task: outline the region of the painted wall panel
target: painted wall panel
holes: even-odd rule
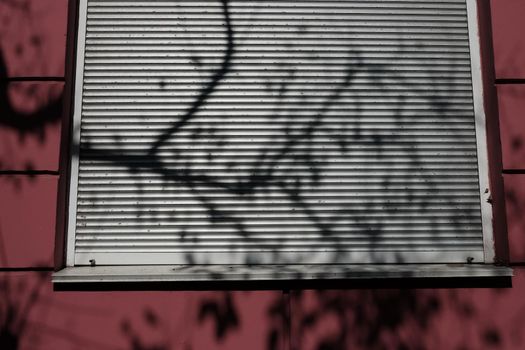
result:
[[[0,86],[0,170],[41,170],[58,171],[58,166],[60,139],[60,123],[62,108],[62,101],[63,83],[51,82],[11,82]]]
[[[500,128],[503,157],[503,169],[525,169],[525,85],[517,85],[511,84],[509,85],[501,85],[497,86],[500,123]]]
[[[280,337],[289,331],[286,319],[286,305],[280,292],[52,292],[49,273],[22,272],[0,273],[0,311],[11,312],[11,320],[0,319],[0,333],[9,335],[12,342],[16,342],[19,349],[94,349],[149,350],[268,349],[457,349],[523,349],[525,342],[525,302],[522,296],[525,291],[525,270],[517,268],[513,288],[429,289],[324,290],[291,292],[291,347]]]
[[[18,343],[18,349],[36,350],[43,349],[76,349],[165,350],[254,349],[283,349],[281,342],[272,343],[275,331],[282,331],[275,309],[281,308],[282,292],[276,292],[59,292],[52,292],[49,273],[0,273],[0,311],[11,310],[13,317],[12,321],[6,321],[0,318],[0,334],[11,334],[12,341]]]
[[[12,0],[8,1],[0,1],[0,75],[6,73],[9,77],[30,76],[34,77],[47,76],[64,76],[64,70],[67,14],[67,0]],[[7,71],[2,72],[3,68]]]
[[[525,18],[525,2],[521,0],[491,0],[494,51],[495,57],[496,78],[503,79],[525,78],[525,49],[525,21],[522,20]]]
[[[525,186],[525,175],[521,174],[506,174],[504,177],[507,216],[508,232],[510,255],[511,262],[516,263],[521,263],[525,262]]]
[[[525,272],[521,269],[517,269],[513,288],[503,289],[486,288],[476,289],[418,289],[330,290],[294,292],[292,296],[291,308],[292,322],[292,348],[304,350],[325,349],[481,349],[523,349],[525,342],[525,319],[522,314],[525,307],[521,294],[525,286]]]
[[[55,220],[57,189],[57,176],[0,175],[0,267],[53,267],[53,256],[55,229]]]

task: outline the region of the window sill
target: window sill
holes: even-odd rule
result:
[[[513,276],[513,270],[508,267],[480,264],[431,264],[423,265],[408,264],[404,265],[265,265],[253,266],[219,265],[200,265],[196,266],[182,265],[119,266],[68,267],[53,274],[53,283],[60,288],[68,285],[81,284],[110,284],[114,286],[120,284],[138,284],[143,285],[142,289],[148,289],[147,285],[151,283],[176,283],[179,288],[185,289],[184,284],[206,283],[206,289],[213,288],[213,284],[217,282],[279,282],[281,287],[283,281],[349,280],[355,281],[372,280],[427,279],[504,278]],[[262,289],[266,289],[264,283]]]

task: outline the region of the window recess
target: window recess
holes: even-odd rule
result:
[[[482,91],[475,0],[254,1],[140,1],[80,0],[70,201],[67,244],[67,267],[91,266],[107,269],[112,266],[173,266],[224,268],[228,266],[312,266],[330,272],[337,266],[356,266],[357,271],[377,270],[374,266],[390,266],[386,270],[397,271],[397,266],[420,266],[424,264],[491,264],[494,260]]]

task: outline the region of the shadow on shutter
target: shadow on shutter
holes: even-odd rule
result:
[[[94,259],[101,265],[146,264],[370,263],[465,262],[470,257],[483,262],[483,248],[466,0],[442,1],[361,0],[357,1],[135,1],[88,0],[87,8],[74,264],[83,265]]]

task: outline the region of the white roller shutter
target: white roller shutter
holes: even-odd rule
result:
[[[398,263],[483,261],[483,243],[473,90],[466,0],[216,1],[143,1],[87,0],[81,8],[79,49],[80,55],[77,127],[79,157],[73,160],[72,203],[74,215],[71,219],[74,264],[121,265],[125,264]]]

